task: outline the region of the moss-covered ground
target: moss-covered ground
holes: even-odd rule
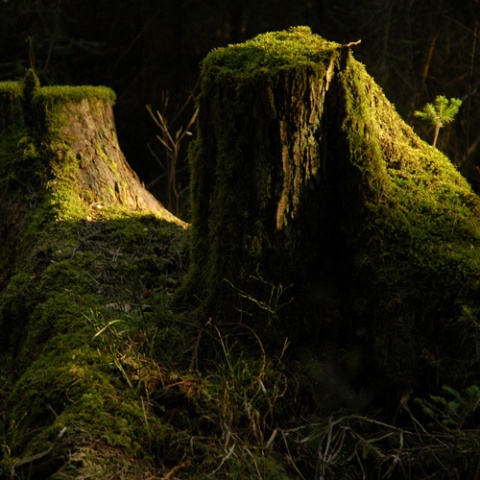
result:
[[[253,332],[238,328],[222,331],[202,322],[190,314],[176,312],[170,307],[171,296],[182,278],[188,263],[187,231],[151,216],[110,209],[92,213],[92,220],[74,221],[53,219],[43,226],[28,258],[9,279],[1,295],[2,341],[1,436],[2,450],[1,473],[7,478],[50,478],[54,479],[161,478],[173,470],[178,478],[287,478],[283,465],[266,446],[273,433],[274,415],[286,388],[281,358],[267,359],[262,345]],[[246,336],[257,345],[246,353],[237,345],[236,336]],[[36,455],[42,455],[41,461],[34,461]]]

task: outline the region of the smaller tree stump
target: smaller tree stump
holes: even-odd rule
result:
[[[153,288],[159,296],[166,293],[159,278],[168,269],[170,286],[181,272],[175,263],[181,256],[185,223],[168,212],[144,187],[127,163],[119,148],[112,111],[114,93],[105,87],[40,87],[33,73],[29,72],[24,82],[0,82],[0,339],[2,432],[7,445],[0,460],[0,478],[50,478],[54,476],[134,479],[150,477],[156,468],[154,456],[169,434],[169,427],[141,395],[134,394],[130,380],[111,365],[121,362],[134,341],[121,335],[107,339],[109,327],[119,322],[131,324],[128,334],[153,325],[151,317],[145,318],[143,307]]]

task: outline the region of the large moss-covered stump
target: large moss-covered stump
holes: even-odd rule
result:
[[[480,201],[448,159],[440,152],[422,141],[402,119],[348,47],[326,41],[303,27],[261,35],[248,42],[212,51],[203,62],[198,135],[191,153],[193,212],[191,271],[183,291],[192,293],[205,313],[216,321],[231,321],[233,306],[243,313],[240,318],[259,330],[267,326],[272,333],[286,335],[318,352],[328,344],[353,349],[356,344],[370,362],[356,358],[355,365],[365,365],[357,382],[373,382],[377,390],[400,396],[406,390],[431,391],[445,383],[461,388],[477,381],[479,371],[478,338],[480,259]]]
[[[119,148],[112,113],[114,93],[105,87],[40,87],[31,71],[25,81],[0,83],[0,430],[1,439],[0,477],[6,479],[159,478],[159,452],[167,440],[170,428],[154,410],[148,398],[163,380],[161,369],[147,352],[150,328],[157,330],[152,299],[165,293],[165,272],[169,272],[169,282],[174,282],[176,267],[171,259],[181,257],[184,223],[165,210],[144,187],[128,165]]]
[[[328,194],[319,185],[325,172],[321,159],[322,118],[326,96],[333,73],[342,51],[338,45],[312,35],[307,28],[298,28],[291,31],[263,35],[243,44],[215,50],[203,61],[200,103],[199,134],[191,155],[193,223],[192,280],[201,289],[199,296],[209,311],[225,311],[235,304],[236,289],[243,290],[255,283],[258,294],[268,293],[272,281],[285,284],[296,283],[310,274],[320,249],[330,249],[332,212],[321,205]],[[325,259],[330,252],[323,251]],[[327,218],[314,218],[317,214]]]

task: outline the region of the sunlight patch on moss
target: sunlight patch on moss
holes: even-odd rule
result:
[[[325,59],[330,60],[331,55],[340,45],[334,42],[328,42],[321,37],[312,34],[309,27],[293,27],[286,31],[265,33],[243,43],[230,45],[224,48],[218,48],[211,52],[202,64],[203,71],[208,72],[220,82],[227,76],[245,82],[249,77],[253,78],[263,76],[271,78],[281,73],[289,70],[301,72],[310,71],[318,73],[324,69]]]
[[[0,96],[10,97],[10,99],[15,98],[19,98],[23,96],[23,83],[19,81],[4,81],[0,83]]]
[[[72,102],[79,102],[86,99],[90,100],[94,100],[111,103],[115,103],[116,96],[113,90],[107,87],[101,86],[72,86],[66,85],[64,86],[44,86],[37,90],[35,94],[35,101],[39,101],[45,104],[48,104],[53,101],[59,101],[63,103]]]

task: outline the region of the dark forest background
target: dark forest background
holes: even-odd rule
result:
[[[29,66],[34,66],[43,84],[101,84],[113,88],[118,96],[115,111],[120,144],[129,162],[152,192],[165,203],[166,182],[161,165],[165,160],[165,149],[157,139],[158,129],[146,108],[147,104],[161,111],[171,124],[172,131],[187,124],[195,105],[191,101],[174,122],[177,111],[196,90],[201,60],[214,48],[243,41],[261,33],[304,24],[329,40],[344,43],[361,40],[361,44],[355,48],[355,57],[364,64],[403,117],[425,139],[431,143],[432,128],[413,117],[413,112],[440,95],[463,99],[463,104],[455,123],[441,131],[437,146],[449,156],[476,189],[480,191],[480,114],[479,4],[477,0],[150,0],[0,0],[0,81],[21,79]],[[186,169],[186,141],[179,158],[178,190],[188,187],[188,173]],[[188,216],[186,194],[183,199],[182,216]]]

